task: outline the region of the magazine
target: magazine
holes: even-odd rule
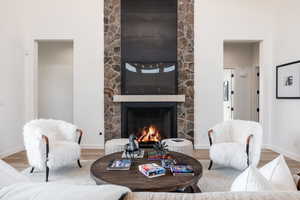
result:
[[[119,160],[114,160],[110,162],[107,168],[107,170],[129,170],[131,166],[132,163],[131,160],[127,159],[123,159]]]
[[[174,165],[170,167],[171,173],[172,171],[173,176],[194,176],[194,172],[192,166],[188,165]]]
[[[139,167],[138,167],[140,172],[144,175],[149,178],[152,178],[160,176],[165,175],[166,171],[165,168],[162,167],[154,163],[150,163],[152,164],[147,164],[139,165]]]

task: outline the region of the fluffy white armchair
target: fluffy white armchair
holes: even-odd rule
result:
[[[69,123],[62,121],[58,120],[46,119],[37,119],[39,120],[34,120],[28,123],[24,126],[23,132],[25,148],[27,152],[27,157],[30,165],[32,166],[31,172],[32,174],[35,168],[41,170],[46,169],[46,182],[48,181],[49,173],[49,169],[54,169],[77,162],[78,166],[81,167],[80,160],[80,144],[83,132],[75,126]]]
[[[235,120],[230,120],[218,124],[208,131],[209,140],[210,144],[210,150],[209,154],[211,161],[209,166],[209,170],[211,169],[213,162],[225,166],[227,166],[242,170],[246,169],[249,165],[255,166],[256,167],[259,162],[260,158],[262,142],[262,128],[260,124],[256,122],[251,121]]]

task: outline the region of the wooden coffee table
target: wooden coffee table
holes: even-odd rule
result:
[[[194,176],[173,176],[168,169],[167,174],[163,176],[152,178],[148,178],[138,171],[138,165],[149,163],[156,163],[160,165],[160,161],[149,161],[147,158],[147,150],[143,159],[136,159],[130,170],[124,171],[110,171],[106,169],[108,165],[112,160],[117,159],[121,159],[122,152],[115,153],[107,155],[95,161],[92,165],[90,170],[91,176],[96,182],[98,184],[115,184],[125,186],[136,192],[138,191],[161,192],[173,192],[177,191],[196,192],[201,192],[197,184],[202,175],[202,167],[201,163],[197,160],[189,156],[180,153],[174,152],[170,152],[170,155],[172,155],[178,163],[184,163],[192,166],[194,171]]]

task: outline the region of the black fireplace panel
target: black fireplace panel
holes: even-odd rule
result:
[[[171,61],[176,61],[177,59],[177,0],[121,0],[121,47],[122,61],[139,61],[148,62]]]
[[[139,137],[142,129],[146,127],[153,126],[158,129],[161,136],[161,139],[173,137],[177,137],[177,110],[176,103],[168,103],[162,102],[164,103],[123,103],[122,106],[122,130],[121,130],[123,138],[128,138],[129,134],[134,134]]]

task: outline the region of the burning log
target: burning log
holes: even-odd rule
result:
[[[148,126],[150,127],[145,127],[140,131],[139,136],[137,140],[139,143],[144,142],[144,143],[151,142],[159,142],[161,140],[161,136],[159,131],[157,127],[153,125]]]

